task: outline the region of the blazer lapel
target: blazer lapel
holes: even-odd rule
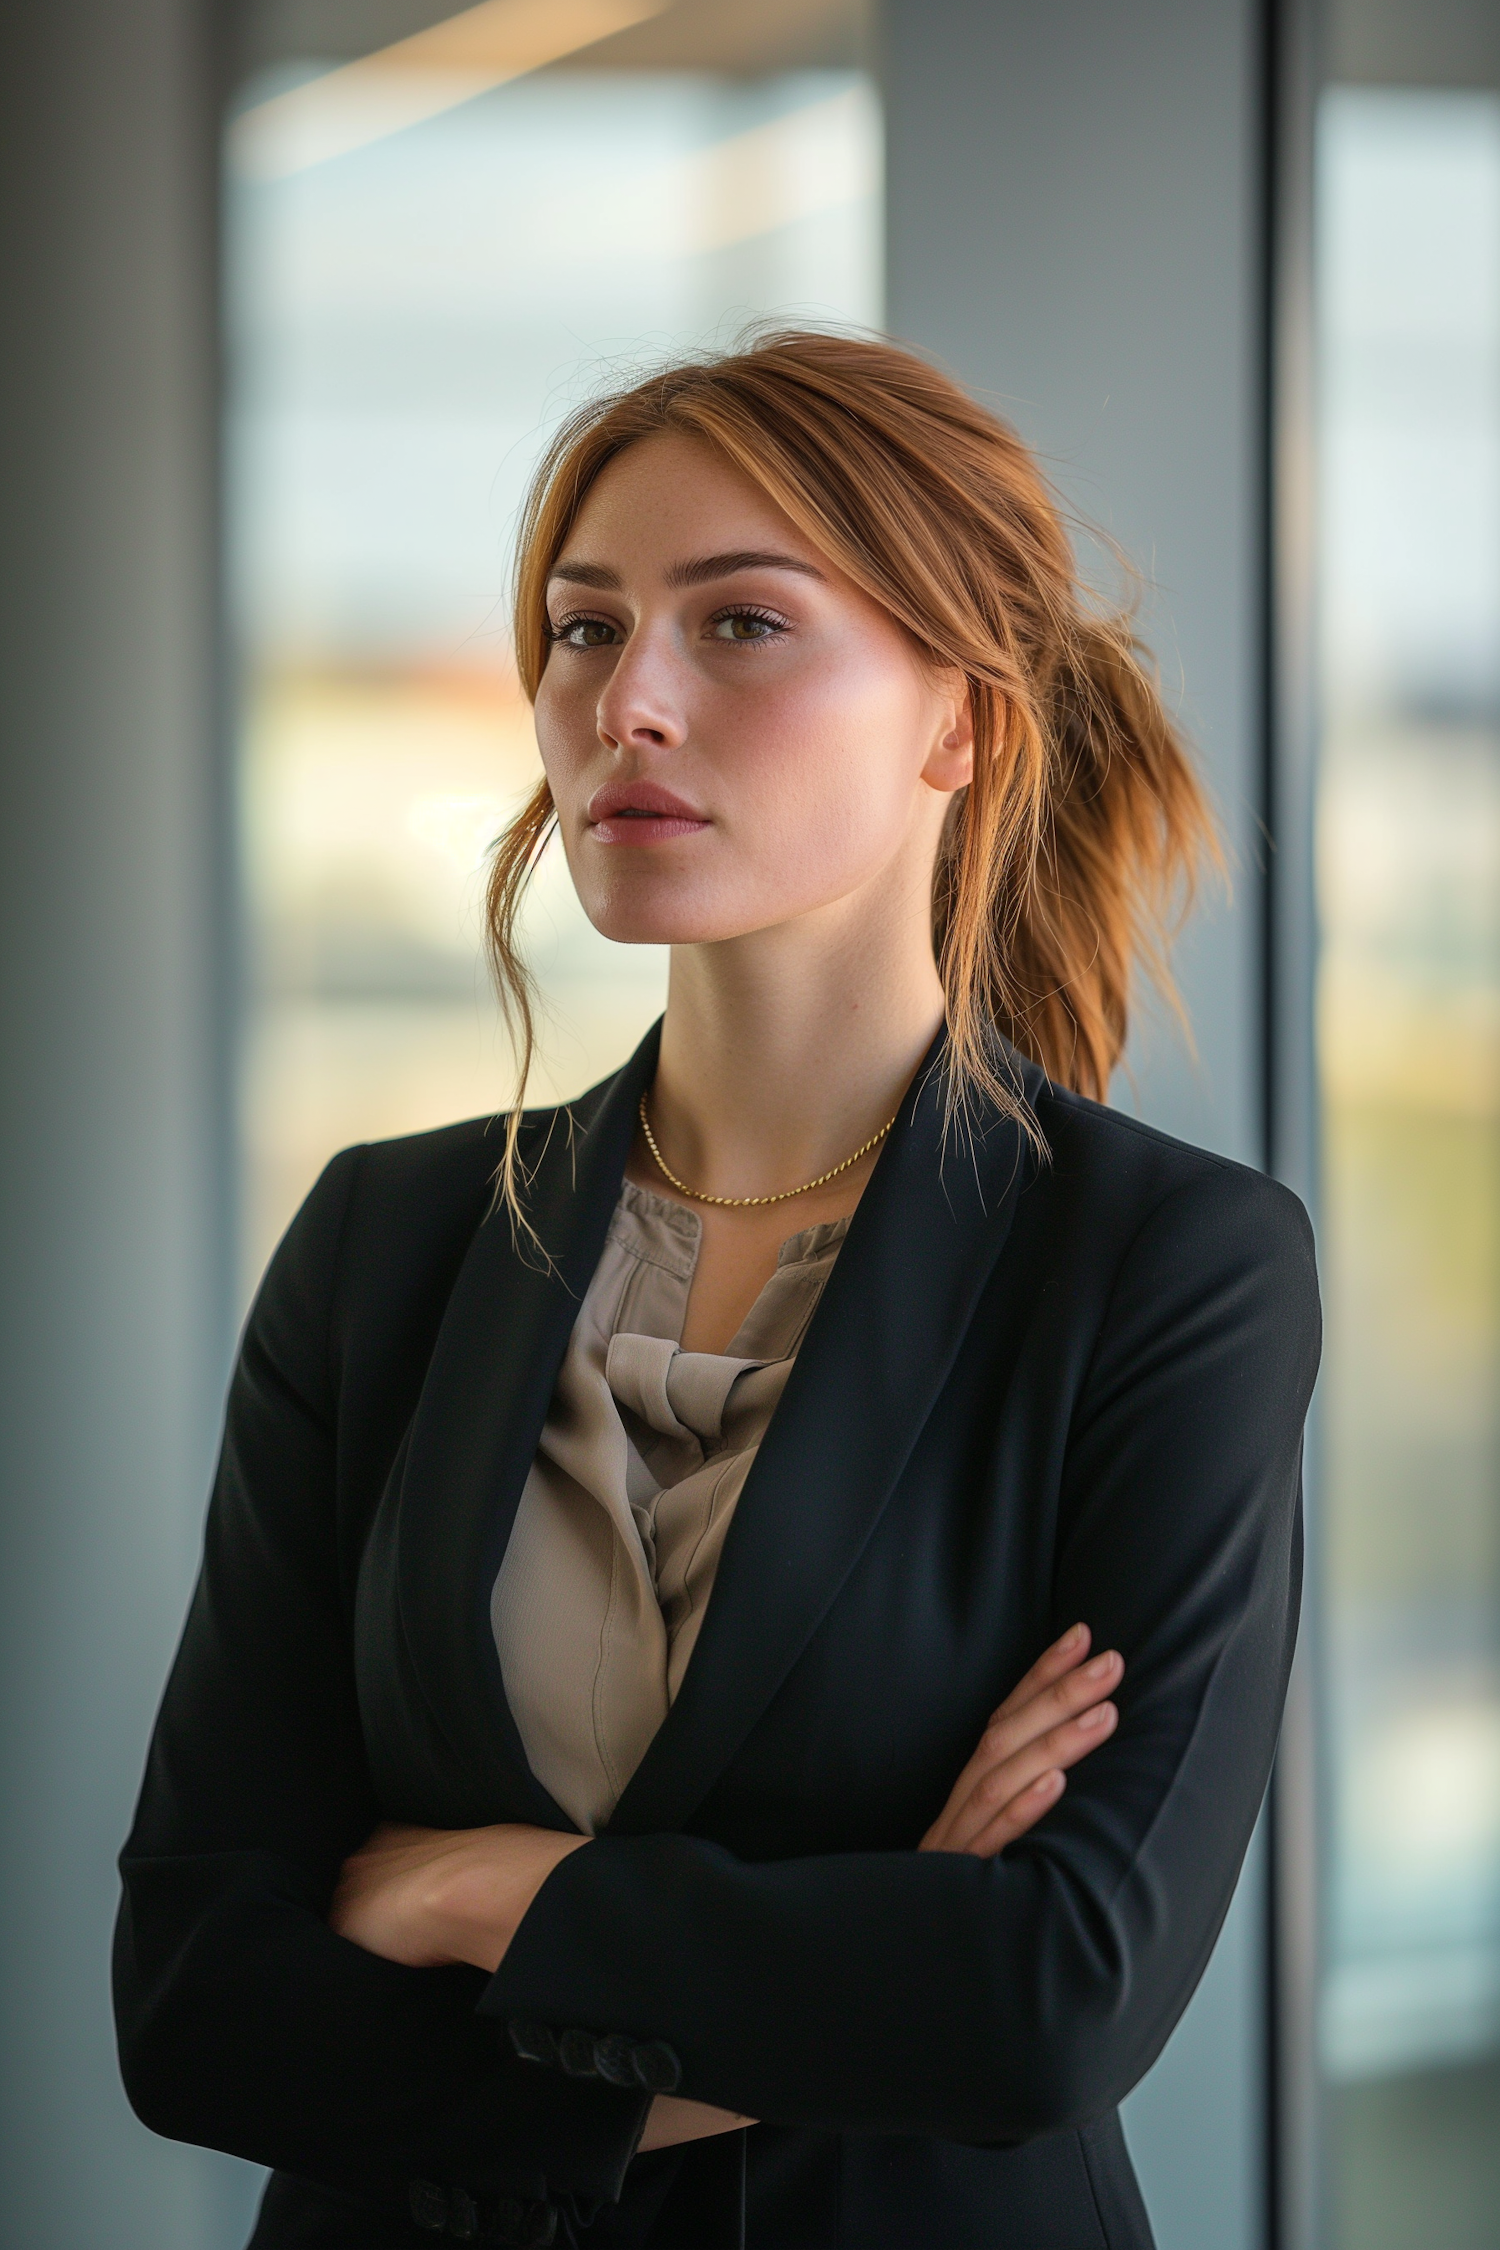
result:
[[[880,1517],[961,1345],[977,1299],[1005,1245],[1017,1194],[1036,1163],[1026,1138],[1011,1120],[994,1115],[983,1133],[943,1132],[940,1043],[919,1075],[860,1203],[736,1509],[697,1644],[677,1699],[616,1808],[607,1832],[622,1835],[677,1830],[685,1824],[769,1704],[836,1597]]]
[[[528,1817],[556,1829],[574,1826],[532,1774],[504,1690],[490,1622],[490,1597],[581,1300],[591,1280],[619,1194],[640,1092],[653,1074],[660,1035],[656,1025],[621,1072],[593,1096],[555,1115],[546,1147],[537,1154],[528,1210],[551,1263],[513,1241],[509,1215],[494,1211],[478,1229],[449,1299],[412,1425],[398,1502],[395,1579],[402,1627],[414,1669],[442,1733],[487,1794],[528,1807]]]

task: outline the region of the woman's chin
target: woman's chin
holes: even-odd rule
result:
[[[629,946],[681,946],[711,942],[743,934],[742,926],[737,922],[678,913],[596,912],[589,910],[589,919],[599,934],[614,943]]]
[[[605,938],[622,945],[681,946],[716,942],[739,936],[780,917],[748,906],[649,894],[648,886],[621,885],[605,895],[584,895],[582,902],[592,926]]]

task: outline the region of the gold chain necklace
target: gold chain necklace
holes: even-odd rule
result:
[[[709,1205],[735,1208],[775,1204],[801,1196],[841,1175],[882,1142],[894,1126],[900,1111],[840,1164],[793,1189],[770,1195],[731,1197],[712,1195],[687,1185],[665,1163],[652,1131],[647,1114],[647,1096],[643,1091],[638,1107],[639,1120],[652,1159],[666,1180],[682,1195]]]

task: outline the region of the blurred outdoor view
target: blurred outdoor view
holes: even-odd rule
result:
[[[1485,2250],[1500,2243],[1500,99],[1486,93],[1337,88],[1324,99],[1319,154],[1323,769],[1319,817],[1322,958],[1319,1029],[1324,1106],[1322,1250],[1329,1319],[1323,1434],[1326,1726],[1334,1786],[1323,2042],[1332,2095],[1331,2185],[1339,2250]]]
[[[240,807],[250,995],[242,1073],[245,1291],[326,1157],[343,1145],[501,1108],[512,1094],[512,1064],[479,958],[485,850],[538,772],[530,715],[513,678],[507,623],[508,552],[520,496],[545,439],[573,403],[671,352],[728,340],[753,317],[875,325],[880,319],[881,134],[857,5],[772,6],[749,18],[715,0],[672,10],[687,48],[679,63],[658,34],[641,59],[602,68],[589,43],[660,14],[663,0],[493,0],[354,64],[293,57],[244,87],[229,133],[228,309],[232,602],[241,685]],[[529,947],[550,1009],[532,1099],[578,1092],[621,1061],[662,1005],[664,955],[605,944],[582,919],[557,852],[536,881]]]

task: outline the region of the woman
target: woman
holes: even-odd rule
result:
[[[1130,978],[1209,835],[1200,793],[1124,624],[1085,607],[1056,508],[1019,440],[932,368],[884,344],[793,333],[658,376],[579,415],[545,462],[523,527],[516,641],[547,777],[498,850],[491,899],[496,960],[529,1057],[530,1014],[512,933],[525,877],[555,820],[585,909],[611,939],[672,946],[667,1012],[623,1071],[567,1108],[344,1153],[325,1172],[273,1261],[244,1338],[199,1587],[158,1727],[125,1873],[117,1978],[127,2086],[147,2123],[275,2166],[255,2244],[390,2245],[449,2238],[600,2245],[1135,2250],[1151,2240],[1114,2111],[1171,2032],[1214,1943],[1267,1779],[1290,1655],[1298,1584],[1298,1446],[1318,1345],[1308,1225],[1280,1187],[1098,1107],[1123,1043]]]

